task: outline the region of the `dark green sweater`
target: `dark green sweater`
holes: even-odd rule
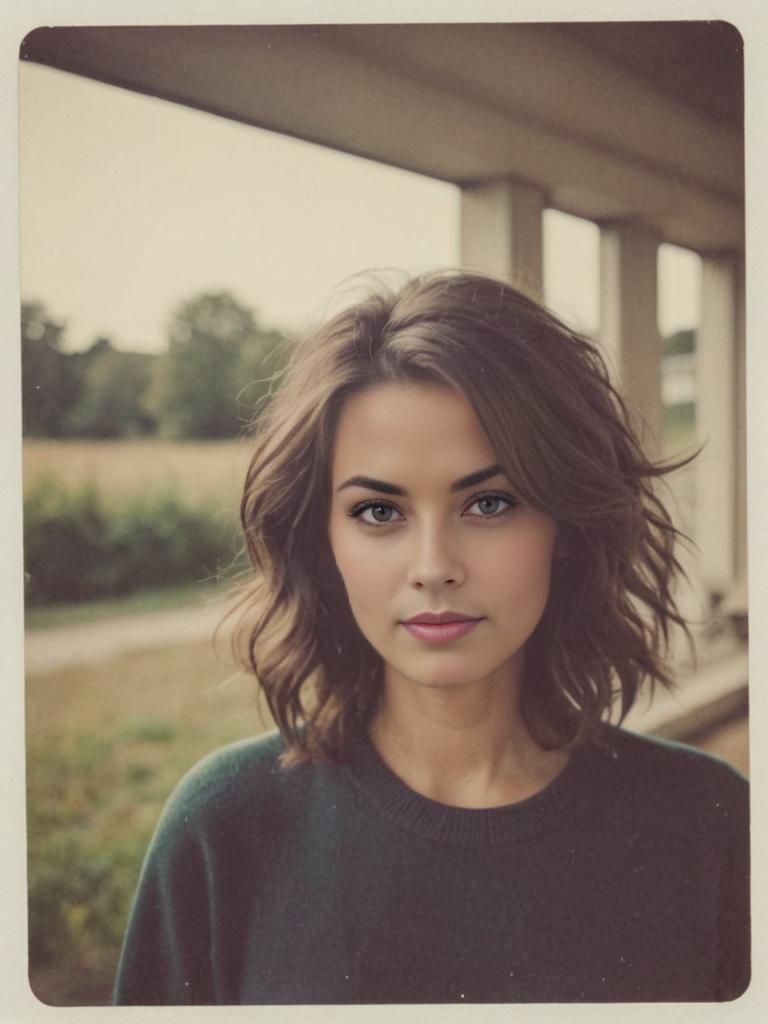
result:
[[[748,802],[746,781],[723,763],[684,747],[609,730],[609,749],[581,748],[556,780],[536,796],[510,807],[476,810],[452,808],[417,795],[388,770],[369,744],[349,767],[307,765],[283,771],[276,764],[282,741],[275,735],[235,744],[208,757],[189,773],[169,802],[147,855],[120,962],[115,1001],[124,1004],[350,1003],[705,1000],[734,998],[748,983]]]

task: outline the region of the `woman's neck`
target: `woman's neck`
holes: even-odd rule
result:
[[[371,729],[371,738],[383,762],[413,790],[442,803],[465,808],[485,808],[518,802],[535,794],[551,782],[567,763],[568,755],[561,751],[544,751],[531,737],[520,711],[517,688],[508,686],[424,687],[389,679]]]

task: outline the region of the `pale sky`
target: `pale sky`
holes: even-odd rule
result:
[[[457,265],[459,254],[459,190],[455,186],[34,64],[22,63],[20,72],[21,240],[22,297],[43,301],[54,319],[66,321],[68,347],[83,348],[103,333],[121,348],[155,351],[165,348],[167,319],[174,304],[204,290],[228,290],[257,311],[261,324],[292,330],[321,315],[345,278],[375,267],[416,270]],[[549,210],[545,218],[545,279],[547,303],[578,328],[593,332],[598,326],[598,230],[591,224]],[[697,315],[697,260],[692,255],[661,247],[660,321],[663,333],[695,323]]]

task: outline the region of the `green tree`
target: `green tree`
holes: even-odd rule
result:
[[[22,422],[24,436],[48,436],[57,437],[66,435],[68,415],[79,395],[80,381],[75,362],[61,349],[65,328],[64,324],[53,320],[41,301],[22,302],[21,313]]]
[[[201,294],[177,307],[172,317],[168,352],[159,361],[153,395],[153,405],[163,434],[186,438],[211,438],[232,436],[238,433],[249,416],[248,410],[257,404],[258,397],[250,387],[255,375],[261,375],[260,367],[272,373],[269,352],[281,335],[260,330],[252,310],[238,302],[229,292]]]
[[[140,353],[116,351],[107,338],[98,338],[87,352],[82,354],[83,376],[80,400],[70,414],[68,422],[71,432],[79,436],[102,438],[145,435],[153,431],[156,423],[145,402],[153,364],[157,357]]]
[[[288,341],[280,331],[274,330],[260,331],[258,335],[246,340],[241,349],[238,370],[238,382],[239,388],[237,394],[239,416],[242,423],[250,422],[258,412],[264,398],[274,386],[286,362],[290,350]]]

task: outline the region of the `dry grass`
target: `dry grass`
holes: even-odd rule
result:
[[[251,449],[250,442],[243,440],[199,442],[173,442],[157,440],[81,441],[80,440],[25,440],[23,447],[24,487],[26,493],[46,476],[53,476],[73,487],[89,482],[95,483],[106,496],[120,496],[155,487],[175,487],[191,503],[214,499],[231,508],[237,507]]]
[[[227,732],[238,727],[243,718],[242,730],[253,729],[251,698],[255,691],[252,681],[239,673],[224,653],[215,651],[212,641],[177,648],[126,653],[103,661],[73,665],[49,674],[29,677],[27,683],[27,715],[30,740],[41,739],[50,734],[73,734],[82,729],[102,731],[124,726],[135,716],[173,722],[180,730],[187,726]]]

